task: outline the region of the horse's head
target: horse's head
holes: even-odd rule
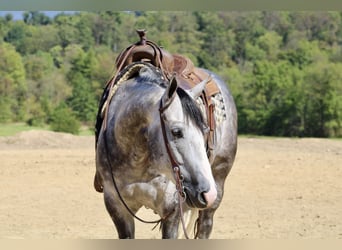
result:
[[[209,207],[215,202],[217,195],[216,185],[213,177],[210,164],[206,152],[205,137],[208,129],[205,123],[199,108],[197,106],[192,95],[197,95],[193,92],[201,92],[205,86],[206,81],[196,87],[197,91],[186,91],[179,86],[175,78],[173,78],[167,88],[161,99],[160,105],[161,119],[161,123],[164,128],[164,139],[166,142],[171,163],[179,166],[188,205],[192,207],[203,208]]]

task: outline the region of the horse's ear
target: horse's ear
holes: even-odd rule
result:
[[[191,89],[187,91],[188,94],[194,99],[195,99],[201,95],[205,88],[207,83],[211,81],[211,75],[209,75],[208,78],[202,81]]]
[[[169,98],[173,98],[176,93],[176,91],[178,87],[178,83],[175,76],[174,75],[170,81],[168,89],[168,94]]]
[[[163,100],[163,106],[167,106],[171,103],[175,96],[177,92],[178,84],[178,83],[175,76],[173,76],[169,82],[168,86],[162,98]]]

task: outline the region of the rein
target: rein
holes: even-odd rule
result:
[[[141,222],[151,224],[156,224],[153,228],[152,230],[160,223],[167,218],[169,217],[172,212],[164,217],[158,220],[150,221],[145,220],[135,215],[135,214],[129,207],[122,197],[116,182],[113,173],[113,167],[111,161],[108,160],[108,162],[111,172],[111,178],[116,191],[120,200],[124,206],[127,210],[133,217]],[[105,135],[104,138],[105,146],[107,158],[109,159],[109,150],[107,139]]]
[[[162,99],[160,101],[159,115],[160,113],[160,120],[162,131],[165,146],[171,163],[175,181],[176,182],[176,186],[178,197],[178,203],[180,211],[180,215],[183,229],[185,238],[189,240],[189,237],[187,233],[184,218],[184,214],[183,212],[182,203],[184,203],[186,199],[186,194],[184,190],[183,181],[184,177],[183,176],[180,172],[180,165],[176,159],[175,158],[171,150],[167,136],[165,123],[164,118],[165,120],[164,112],[170,105],[172,102],[171,100],[167,105],[163,106]]]

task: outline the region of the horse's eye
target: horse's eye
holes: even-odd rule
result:
[[[183,133],[181,129],[179,128],[175,128],[171,130],[172,135],[176,138],[183,138]]]

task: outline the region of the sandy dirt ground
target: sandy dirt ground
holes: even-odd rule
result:
[[[342,238],[342,141],[323,139],[287,139],[239,138],[238,152],[235,164],[226,182],[224,199],[215,216],[213,233],[210,238],[219,239],[333,239]],[[95,168],[94,157],[94,137],[78,137],[66,134],[43,131],[28,131],[9,137],[0,137],[0,238],[15,239],[75,239],[116,238],[117,234],[105,209],[102,196],[93,189],[93,177]],[[153,226],[136,221],[136,238],[160,238],[159,228],[152,230]],[[142,210],[137,213],[147,219],[157,217],[149,210]]]

